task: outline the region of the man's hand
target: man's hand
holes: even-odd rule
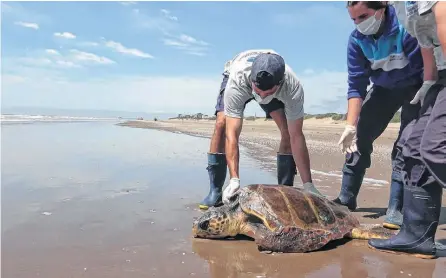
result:
[[[317,189],[312,182],[308,182],[303,184],[303,188],[307,191],[311,192],[315,194],[323,197],[323,196]]]
[[[414,97],[410,103],[412,104],[416,104],[420,101],[422,106],[423,104],[423,102],[426,95],[431,86],[435,84],[437,82],[432,80],[431,80],[427,80],[423,82],[423,84]]]
[[[341,147],[342,152],[352,153],[357,151],[357,147],[356,143],[357,139],[356,134],[356,127],[351,125],[347,124],[343,133],[338,143]]]
[[[229,199],[239,190],[240,186],[240,179],[236,178],[231,178],[229,183],[228,185],[223,192],[222,196],[222,200],[224,204],[225,204],[229,203]]]

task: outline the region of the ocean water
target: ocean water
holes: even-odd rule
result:
[[[189,237],[193,217],[198,216],[197,203],[208,194],[207,155],[209,139],[153,130],[121,127],[109,122],[96,121],[61,123],[28,121],[29,124],[2,124],[2,155],[2,225],[3,271],[10,277],[33,277],[37,272],[49,275],[44,277],[61,277],[51,261],[60,260],[77,271],[83,271],[82,262],[75,263],[71,257],[80,250],[88,258],[91,252],[103,252],[107,250],[121,250],[129,245],[156,244],[163,241],[162,234],[175,229],[181,230],[180,236],[174,236],[180,242],[151,247],[151,251],[171,250],[182,244],[190,244]],[[241,152],[241,174],[243,183],[274,183],[276,178],[273,173],[262,171],[256,161],[246,156],[242,147]],[[106,260],[107,256],[100,255],[110,267],[114,262]],[[154,257],[153,266],[162,265],[164,260],[157,262]],[[47,252],[45,257],[41,257],[41,252]]]

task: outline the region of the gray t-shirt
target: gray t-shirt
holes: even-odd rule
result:
[[[434,54],[438,70],[446,69],[446,62],[444,58],[437,33],[437,29],[434,12],[429,12],[437,1],[394,1],[393,4],[397,14],[398,19],[404,26],[410,35],[416,38],[419,44],[423,48],[434,48]]]
[[[261,53],[278,53],[273,50],[267,49],[261,49],[257,50],[249,50],[241,53],[231,60],[229,67],[229,78],[224,93],[224,106],[226,116],[238,118],[243,118],[245,104],[249,99],[253,98],[253,91],[250,79],[251,68],[254,58]],[[286,64],[284,81],[273,96],[284,103],[286,119],[291,120],[301,119],[304,115],[304,92],[301,84],[297,77],[290,67]]]

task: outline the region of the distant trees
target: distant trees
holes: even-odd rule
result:
[[[306,114],[304,115],[304,119],[309,119],[313,118],[318,119],[330,119],[336,121],[345,121],[347,117],[347,114],[335,113],[326,113],[324,114]],[[169,118],[172,119],[195,120],[215,120],[216,116],[209,116],[205,114],[201,113],[197,113],[195,114],[180,114],[179,113],[177,117]],[[398,111],[394,116],[391,121],[393,123],[399,123],[401,119],[401,113]],[[261,118],[256,116],[256,115],[254,116],[247,116],[243,119],[249,121],[254,121],[258,119],[263,119],[266,121],[272,119]],[[156,117],[154,120],[156,121]]]

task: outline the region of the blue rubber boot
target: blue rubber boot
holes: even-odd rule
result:
[[[403,205],[404,185],[401,179],[401,175],[397,172],[392,172],[392,180],[391,182],[389,202],[385,218],[383,223],[383,227],[391,229],[399,229],[402,224],[403,220],[402,209]]]
[[[294,178],[297,173],[295,161],[294,160],[292,154],[281,154],[277,153],[277,172],[278,184],[282,185],[293,186],[294,182]]]
[[[399,233],[389,239],[370,239],[367,244],[370,248],[385,252],[401,254],[406,254],[425,259],[432,259],[437,257],[436,253],[435,238],[436,231],[438,226],[441,208],[442,196],[442,187],[437,182],[421,187],[409,186],[405,186],[404,191],[404,198],[403,221]]]
[[[223,187],[227,172],[227,166],[226,157],[224,153],[208,153],[208,164],[207,168],[209,176],[210,186],[209,194],[200,202],[199,207],[201,209],[206,210],[210,207],[222,205],[222,187]]]
[[[350,211],[354,211],[357,206],[357,196],[359,192],[365,173],[365,171],[357,171],[356,173],[344,166],[341,190],[338,197],[332,201],[334,202],[347,207]]]

